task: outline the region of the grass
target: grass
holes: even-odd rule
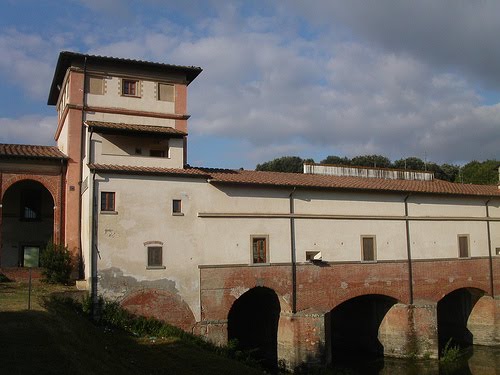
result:
[[[219,355],[214,351],[197,344],[195,339],[189,340],[173,331],[167,336],[134,335],[127,331],[107,325],[96,325],[80,310],[73,304],[63,303],[60,299],[49,296],[77,293],[73,287],[53,285],[35,282],[32,289],[32,310],[27,311],[28,289],[27,283],[13,282],[0,282],[0,353],[1,372],[7,374],[122,374],[237,374],[242,375],[262,374],[260,370],[247,366],[240,362]]]

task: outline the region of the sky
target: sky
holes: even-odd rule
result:
[[[49,89],[59,52],[65,50],[91,54],[201,67],[203,71],[188,89],[189,136],[188,163],[194,166],[254,169],[257,164],[282,156],[298,156],[319,162],[329,155],[348,156],[382,154],[393,160],[413,156],[433,162],[462,164],[471,160],[499,159],[500,152],[500,0],[382,0],[372,1],[350,0],[285,1],[153,0],[1,0],[0,5],[0,143],[16,143],[53,145],[56,122],[56,108],[46,105]]]

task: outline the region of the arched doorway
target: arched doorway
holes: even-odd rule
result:
[[[52,195],[41,183],[31,180],[22,180],[12,185],[5,191],[2,201],[2,248],[0,266],[5,267],[38,267],[40,253],[44,247],[54,234],[54,201]]]
[[[446,295],[438,302],[437,307],[438,336],[439,346],[439,354],[449,340],[451,345],[457,345],[461,347],[467,347],[473,345],[473,336],[467,325],[469,318],[474,307],[477,302],[486,292],[473,288],[460,288]]]
[[[238,344],[238,349],[252,351],[256,359],[260,360],[265,367],[272,368],[277,368],[277,338],[278,324],[280,313],[280,305],[279,300],[275,292],[271,289],[263,287],[255,287],[245,293],[235,301],[228,314],[228,339],[232,340],[236,339]]]
[[[332,355],[333,362],[334,361],[348,357],[365,358],[382,357],[384,354],[384,348],[378,337],[379,332],[379,328],[384,318],[393,305],[397,303],[397,299],[382,295],[363,295],[346,301],[334,308],[330,313],[330,335]]]

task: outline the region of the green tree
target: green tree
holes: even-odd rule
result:
[[[499,176],[498,173],[498,168],[500,164],[500,160],[487,160],[482,162],[474,160],[464,165],[460,170],[460,174],[456,177],[456,181],[465,183],[482,184],[491,184],[493,185],[498,183]]]
[[[346,157],[342,157],[333,155],[330,155],[320,162],[321,164],[340,165],[349,165],[351,164],[351,160],[350,159]]]
[[[441,173],[443,174],[437,175],[436,174],[436,178],[452,182],[456,181],[459,171],[459,166],[445,163],[440,166],[441,168]]]
[[[400,169],[404,169],[421,171],[425,170],[426,166],[424,161],[422,159],[415,157],[408,157],[408,158],[396,160],[394,163],[394,167]]]
[[[305,161],[310,162],[315,162],[311,159],[303,160],[302,158],[295,156],[285,156],[257,165],[256,168],[257,171],[271,171],[280,172],[303,173],[303,164]]]
[[[381,168],[390,168],[392,165],[391,161],[387,157],[380,155],[363,155],[361,156],[357,156],[351,159],[351,165],[356,166],[374,167]]]

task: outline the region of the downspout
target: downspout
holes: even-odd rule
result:
[[[90,232],[89,245],[90,250],[89,254],[90,258],[90,273],[91,283],[90,288],[92,305],[92,317],[97,319],[98,311],[98,294],[97,289],[98,285],[97,278],[98,273],[97,270],[97,251],[96,253],[97,245],[97,224],[96,211],[97,207],[96,190],[96,180],[95,182],[96,175],[95,170],[91,170],[91,181],[89,184],[89,199],[90,207],[89,228]],[[90,165],[93,161],[91,155],[91,146],[93,131],[90,130],[88,138],[88,160]]]
[[[83,248],[82,239],[82,190],[83,168],[83,151],[85,147],[85,129],[84,125],[85,117],[86,100],[87,82],[86,78],[87,70],[87,55],[84,59],[83,74],[83,86],[82,99],[81,122],[81,140],[80,159],[79,192],[79,210],[78,214],[79,218],[78,223],[79,249],[79,278],[82,279],[84,275],[83,274],[83,253],[82,246]],[[88,159],[88,153],[87,156]]]
[[[296,188],[295,186],[289,195],[290,213],[290,229],[291,259],[292,281],[292,312],[294,315],[297,311],[297,303],[296,299],[297,295],[296,276],[296,251],[295,232],[294,209],[294,200],[293,195],[295,192]]]
[[[408,194],[404,199],[405,211],[405,215],[406,237],[407,253],[408,263],[409,285],[409,305],[413,305],[414,301],[413,282],[413,275],[412,264],[411,249],[410,230],[409,226],[408,207],[408,199],[412,194]]]
[[[64,219],[64,211],[66,210],[62,209],[65,207],[64,200],[65,174],[64,161],[65,160],[61,159],[61,168],[60,189],[60,194],[59,221],[60,219],[59,226],[59,244],[64,244],[65,239],[63,234],[64,224],[63,225]],[[80,272],[80,264],[79,266],[79,274]]]
[[[495,298],[494,286],[494,282],[493,278],[494,276],[493,269],[492,250],[491,243],[490,218],[489,211],[489,207],[488,205],[491,200],[491,198],[489,198],[485,203],[486,213],[487,235],[488,246],[489,258],[490,283],[490,287],[491,293],[492,298]]]

